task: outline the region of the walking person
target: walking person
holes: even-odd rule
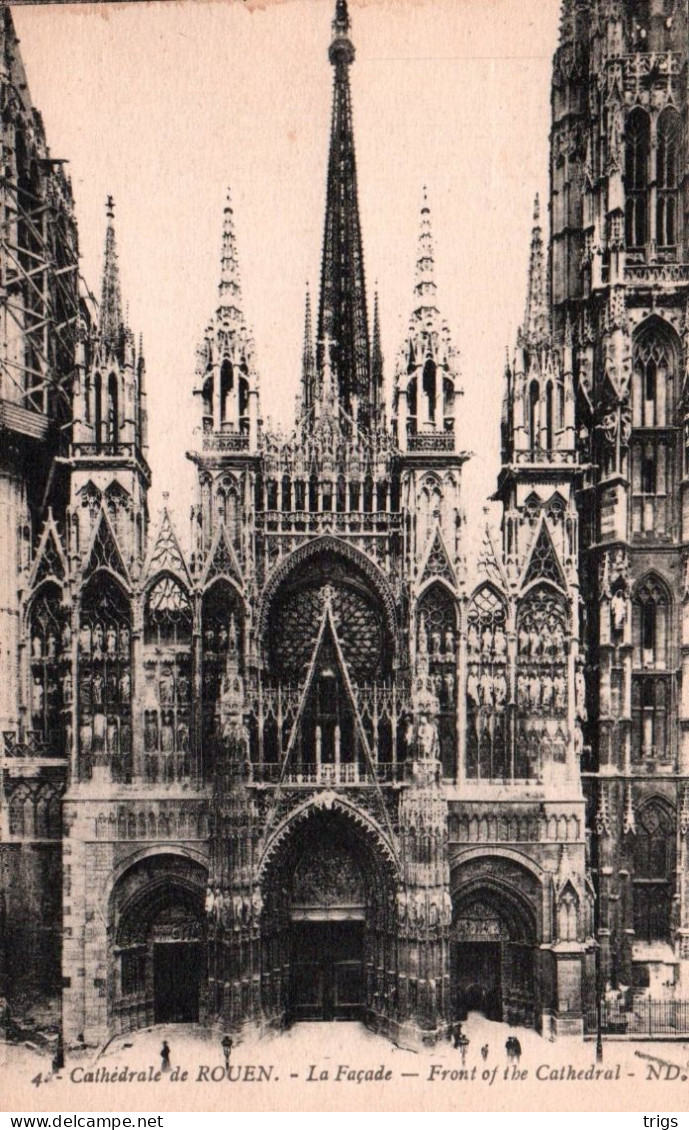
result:
[[[486,1042],[481,1048],[480,1051],[482,1058],[484,1062],[487,1060],[489,1052],[489,1046]]]
[[[514,1059],[516,1059],[517,1064],[519,1064],[522,1051],[520,1043],[517,1037],[513,1037],[513,1051]]]
[[[170,1048],[166,1040],[162,1044],[160,1055],[161,1055],[161,1071],[166,1072],[170,1071]]]
[[[458,1043],[462,1065],[463,1066],[465,1065],[467,1052],[469,1044],[469,1038],[463,1033],[461,1033],[458,1040]]]
[[[225,1069],[229,1074],[230,1061],[230,1057],[233,1045],[233,1041],[229,1035],[225,1035],[221,1043],[224,1059]]]

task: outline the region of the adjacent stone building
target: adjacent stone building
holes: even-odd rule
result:
[[[224,210],[218,303],[197,349],[194,394],[201,434],[190,541],[180,542],[168,512],[149,530],[145,367],[142,349],[124,315],[110,199],[100,304],[80,298],[71,193],[31,107],[10,15],[2,12],[3,153],[7,175],[1,185],[0,489],[9,537],[2,556],[2,917],[5,994],[17,1019],[62,1023],[66,1042],[102,1043],[109,1035],[158,1022],[202,1022],[234,1033],[245,1026],[357,1017],[398,1040],[433,1042],[470,1008],[557,1034],[581,1032],[605,983],[682,996],[689,961],[686,848],[689,819],[682,668],[685,658],[687,421],[684,384],[687,351],[686,0],[565,0],[554,68],[549,243],[535,211],[524,321],[505,374],[500,475],[501,534],[487,530],[479,560],[467,560],[459,435],[462,407],[458,354],[437,302],[429,204],[423,199],[409,329],[395,362],[393,404],[385,404],[377,299],[369,319],[359,216],[349,73],[355,57],[346,0],[337,0],[329,54],[334,80],[322,269],[315,323],[307,293],[301,390],[293,430],[275,434],[263,425],[254,346],[242,298],[231,200]]]

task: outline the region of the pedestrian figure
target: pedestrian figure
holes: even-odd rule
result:
[[[461,1033],[458,1039],[458,1044],[461,1058],[462,1066],[466,1065],[465,1064],[467,1051],[469,1043],[468,1037],[463,1033]]]
[[[233,1045],[232,1039],[226,1034],[221,1042],[224,1058],[226,1071],[229,1071],[230,1061],[230,1056]]]
[[[166,1040],[162,1045],[160,1054],[161,1056],[161,1070],[167,1073],[170,1069],[170,1048]]]
[[[513,1055],[517,1063],[519,1063],[522,1052],[521,1046],[519,1040],[515,1037],[512,1038],[513,1050]]]
[[[508,1060],[512,1061],[514,1057],[514,1038],[511,1036],[506,1039],[505,1048]]]
[[[482,1058],[484,1062],[487,1060],[489,1052],[489,1044],[485,1044],[480,1048]]]
[[[455,1049],[459,1048],[461,1039],[463,1034],[462,1031],[462,1023],[457,1023],[453,1031],[453,1035],[454,1047]]]

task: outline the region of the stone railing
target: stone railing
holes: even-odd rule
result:
[[[455,451],[455,437],[453,433],[421,433],[408,436],[408,451],[415,453],[421,452],[426,453],[451,453]]]

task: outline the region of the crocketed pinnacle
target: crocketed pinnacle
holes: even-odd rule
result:
[[[242,308],[241,285],[234,224],[234,217],[230,191],[228,187],[223,214],[223,222],[221,252],[219,294],[219,311],[233,316],[238,321],[242,321]]]
[[[321,286],[317,333],[318,346],[317,367],[320,375],[324,361],[323,342],[332,341],[332,361],[340,405],[350,416],[358,404],[359,423],[365,423],[369,415],[372,398],[370,383],[370,355],[362,243],[360,225],[349,75],[349,67],[354,59],[354,48],[349,38],[350,24],[346,0],[337,0],[329,57],[334,70],[334,79],[326,206],[321,273]]]
[[[417,308],[426,308],[437,309],[437,290],[434,273],[435,267],[434,260],[430,208],[428,204],[426,187],[424,187],[417,255],[416,270],[415,292]]]
[[[100,309],[100,336],[106,347],[113,350],[117,349],[121,343],[124,329],[121,288],[119,273],[114,224],[114,199],[109,195],[106,202],[106,217],[107,221]]]
[[[534,217],[531,242],[525,313],[521,336],[525,343],[534,347],[545,343],[549,336],[549,318],[547,302],[546,271],[542,229],[540,223],[540,204],[538,195],[536,195],[534,207]]]

